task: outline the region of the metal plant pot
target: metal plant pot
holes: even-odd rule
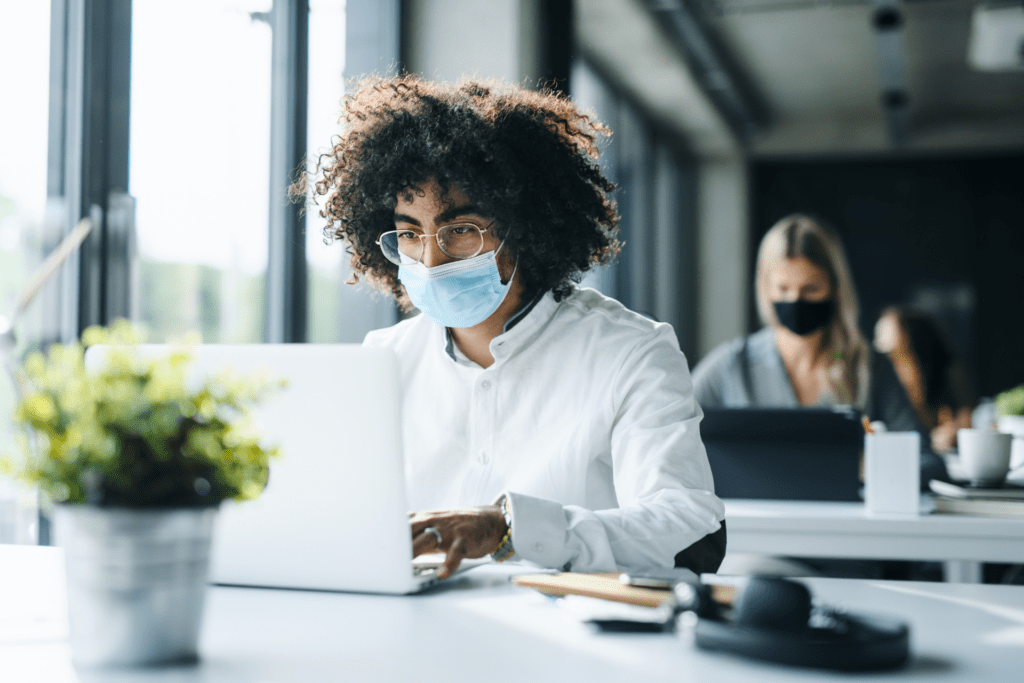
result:
[[[137,666],[197,660],[197,646],[206,587],[215,508],[143,509],[105,508],[83,505],[62,505],[55,508],[54,525],[56,544],[65,548],[72,658],[75,665],[84,667]]]

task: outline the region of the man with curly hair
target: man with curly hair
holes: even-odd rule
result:
[[[595,291],[576,286],[584,272],[609,262],[619,250],[613,186],[600,171],[596,141],[610,132],[563,97],[495,82],[438,83],[405,76],[363,81],[344,99],[344,131],[319,161],[313,189],[327,223],[325,235],[345,242],[355,274],[422,314],[366,336],[365,345],[391,347],[398,355],[403,389],[401,415],[409,497],[414,554],[445,552],[439,576],[451,575],[463,558],[515,556],[544,566],[581,571],[686,566],[698,572],[717,570],[725,550],[724,507],[714,494],[711,473],[697,427],[702,414],[694,399],[687,365],[671,326],[650,321]]]

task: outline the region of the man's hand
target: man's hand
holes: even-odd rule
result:
[[[457,569],[462,559],[483,557],[493,552],[508,529],[500,507],[495,505],[470,508],[410,513],[410,519],[414,557],[427,553],[444,552],[447,556],[438,571],[438,578],[447,578]],[[430,528],[440,534],[441,541],[432,531],[424,531]]]

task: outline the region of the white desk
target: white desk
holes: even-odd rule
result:
[[[432,681],[516,681],[657,682],[824,681],[850,677],[760,663],[698,651],[681,636],[669,634],[596,634],[535,592],[510,585],[505,567],[480,567],[425,595],[406,597],[231,588],[210,588],[201,646],[199,666],[92,674],[72,669],[62,626],[61,554],[52,548],[0,547],[0,681],[62,683],[196,683]],[[885,582],[833,579],[806,580],[819,600],[853,610],[897,615],[911,622],[913,661],[908,669],[887,674],[855,676],[873,681],[999,682],[1020,680],[1020,663],[1024,658],[1024,587],[1010,586]],[[18,606],[34,606],[31,614]]]
[[[878,516],[868,515],[863,504],[788,501],[726,500],[726,514],[728,537],[727,552],[744,552],[797,557],[819,557],[945,561],[947,581],[980,582],[980,562],[1024,563],[1024,520],[960,515]]]

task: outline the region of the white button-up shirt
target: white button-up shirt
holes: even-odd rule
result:
[[[591,289],[579,289],[558,303],[549,292],[514,325],[489,343],[495,361],[487,370],[468,360],[449,342],[446,330],[422,315],[367,335],[365,345],[393,347],[399,359],[403,393],[401,412],[408,498],[412,510],[432,510],[491,504],[502,494],[507,495],[512,513],[512,541],[518,556],[544,566],[585,571],[606,571],[629,567],[673,566],[675,554],[721,527],[725,507],[714,494],[712,475],[697,426],[703,414],[695,401],[687,365],[671,325],[652,322]]]

